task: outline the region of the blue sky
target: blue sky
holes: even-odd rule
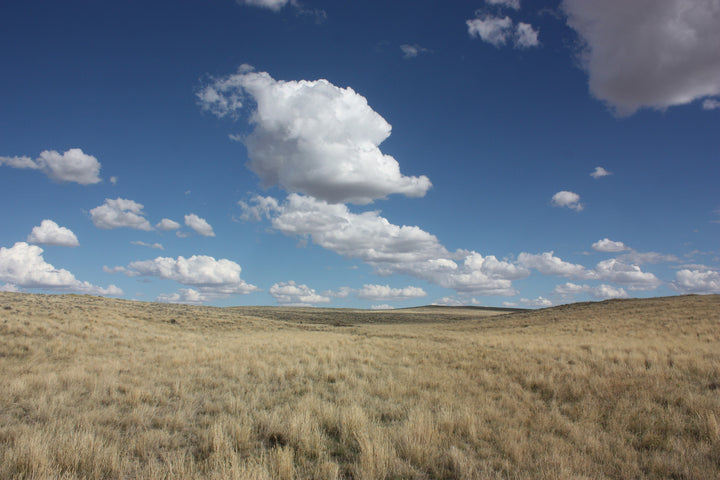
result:
[[[342,307],[392,308],[431,303],[531,307],[610,298],[720,292],[720,145],[720,0],[605,1],[575,0],[536,2],[517,0],[356,2],[256,0],[118,2],[13,0],[0,4],[0,160],[0,290],[52,293],[77,292],[133,299],[224,305],[308,305]]]

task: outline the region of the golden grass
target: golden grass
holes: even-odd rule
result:
[[[435,308],[383,312],[319,309],[195,307],[134,302],[73,295],[59,296],[0,293],[0,478],[35,479],[480,479],[720,478],[720,296],[695,296],[640,300],[620,300],[493,316],[484,310]]]

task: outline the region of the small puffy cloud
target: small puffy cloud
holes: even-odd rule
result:
[[[29,157],[25,156],[18,156],[10,157],[0,156],[0,166],[7,166],[12,168],[23,169],[40,169],[41,167],[34,160]]]
[[[31,234],[26,238],[29,243],[61,246],[74,247],[80,245],[76,236],[69,228],[61,227],[52,220],[44,219],[40,225],[33,228]]]
[[[147,231],[152,230],[152,226],[144,216],[143,205],[131,200],[119,198],[115,199],[106,199],[104,204],[90,210],[91,219],[96,227],[104,229],[109,229],[125,227],[143,230]]]
[[[477,299],[473,298],[468,299],[466,298],[459,298],[451,296],[445,296],[433,302],[432,305],[443,306],[465,306],[472,305],[476,306],[481,304]]]
[[[186,225],[194,230],[198,233],[204,236],[214,237],[215,234],[210,224],[204,219],[192,213],[184,216],[185,224]]]
[[[160,222],[157,223],[155,227],[159,230],[166,231],[179,229],[181,225],[177,222],[167,218],[163,218]]]
[[[596,166],[594,171],[590,173],[590,176],[596,179],[607,176],[611,175],[613,174],[600,166]]]
[[[289,3],[292,3],[292,0],[237,0],[237,3],[243,5],[255,6],[257,7],[266,8],[274,11],[278,11],[282,8]]]
[[[372,305],[370,308],[373,310],[391,310],[396,308],[388,304],[380,304],[378,305]]]
[[[634,251],[618,256],[617,260],[621,262],[638,265],[649,264],[655,264],[680,261],[675,255],[653,252],[638,252],[633,250]]]
[[[594,270],[597,279],[627,286],[631,290],[651,290],[656,288],[662,284],[662,283],[654,274],[642,271],[638,265],[629,265],[615,259],[610,259],[598,263]]]
[[[378,146],[391,134],[391,126],[368,105],[367,99],[350,88],[339,88],[326,80],[276,81],[268,73],[250,71],[252,67],[242,66],[238,73],[213,80],[198,92],[197,99],[202,108],[219,116],[236,115],[246,96],[254,100],[255,109],[250,118],[255,130],[244,139],[250,161],[246,164],[260,179],[263,186],[278,185],[287,191],[303,193],[331,203],[347,203],[366,204],[394,193],[412,197],[423,197],[432,184],[426,176],[405,176],[400,171],[399,163],[391,156],[382,153]]]
[[[694,270],[684,269],[676,272],[676,280],[672,283],[672,287],[678,291],[685,294],[720,294],[720,272],[709,270]]]
[[[632,290],[652,290],[663,284],[653,273],[643,272],[639,266],[626,264],[616,259],[611,259],[600,262],[591,270],[587,269],[582,265],[566,262],[558,257],[554,256],[553,252],[545,252],[541,254],[531,254],[523,252],[518,257],[518,264],[527,268],[532,268],[543,274],[590,280],[600,280],[626,286]]]
[[[173,303],[199,305],[213,300],[213,297],[209,295],[201,293],[191,288],[179,289],[176,293],[170,294],[161,294],[156,297],[156,301],[164,303]]]
[[[552,301],[541,296],[540,296],[535,299],[531,299],[521,298],[519,302],[522,306],[533,308],[545,308],[550,307],[554,304]]]
[[[520,9],[520,0],[484,0],[489,5],[494,5],[513,9],[518,10]]]
[[[469,35],[473,38],[479,38],[483,41],[497,47],[505,46],[511,39],[516,48],[527,48],[541,45],[538,39],[539,32],[531,25],[520,21],[516,26],[509,16],[500,17],[491,15],[483,15],[474,19],[466,20]]]
[[[709,98],[704,100],[702,104],[702,108],[705,110],[713,110],[720,109],[720,103],[717,99]]]
[[[539,33],[532,25],[526,23],[520,22],[516,25],[515,36],[515,46],[519,48],[527,48],[541,45],[538,39]]]
[[[94,156],[86,154],[79,148],[72,148],[61,154],[53,150],[43,151],[37,159],[33,160],[27,156],[17,157],[0,157],[0,165],[5,165],[16,168],[40,170],[53,180],[60,182],[74,182],[84,185],[99,183],[101,180],[99,176],[101,165]]]
[[[487,15],[466,21],[468,32],[471,37],[478,37],[485,42],[498,47],[505,45],[513,32],[513,23],[510,17],[498,17],[490,15]]]
[[[398,301],[419,298],[426,296],[427,294],[422,288],[411,286],[403,288],[392,288],[388,285],[377,285],[367,284],[357,291],[357,296],[362,299],[377,301]]]
[[[592,248],[596,251],[601,252],[611,252],[611,253],[624,251],[629,249],[623,242],[615,241],[606,238],[596,242],[592,244]]]
[[[553,293],[564,297],[573,296],[584,293],[589,294],[593,297],[598,299],[621,298],[628,298],[629,296],[626,291],[622,288],[615,287],[607,284],[603,284],[598,286],[580,285],[569,282],[554,287]]]
[[[663,0],[641,1],[613,0],[563,0],[562,7],[567,16],[567,24],[577,32],[584,48],[581,57],[582,63],[589,76],[589,88],[592,95],[606,103],[619,115],[629,115],[641,108],[663,109],[675,105],[687,104],[697,99],[720,94],[720,30],[717,19],[720,14],[720,3],[716,0]]]
[[[166,257],[158,257],[152,260],[138,261],[131,262],[127,267],[102,268],[107,273],[122,273],[128,276],[138,276],[153,277],[175,281],[183,285],[194,287],[208,299],[224,297],[237,294],[248,294],[259,290],[256,286],[247,283],[240,278],[241,268],[237,263],[227,259],[216,259],[209,256],[195,255],[188,258],[181,256],[176,258]]]
[[[554,275],[566,277],[577,277],[581,278],[587,276],[587,271],[584,266],[563,261],[561,258],[554,256],[554,252],[551,251],[540,254],[530,254],[523,251],[518,257],[518,264],[526,268],[532,268],[545,275]]]
[[[118,181],[118,177],[115,176],[111,176],[109,180],[112,185],[116,185]]]
[[[281,305],[292,306],[311,306],[320,303],[329,303],[331,298],[319,294],[313,289],[303,284],[298,285],[293,281],[283,282],[274,284],[269,290],[270,295]]]
[[[403,57],[406,59],[414,58],[423,53],[429,53],[430,50],[419,45],[415,44],[412,45],[408,44],[404,44],[399,47],[403,53]]]
[[[560,191],[553,195],[552,200],[552,205],[558,207],[564,207],[569,208],[576,211],[581,211],[585,208],[581,202],[580,204],[580,196],[576,193],[568,191]]]
[[[158,243],[154,243],[152,244],[141,241],[131,241],[130,243],[134,245],[149,247],[150,248],[164,250],[164,248],[162,244]]]
[[[23,242],[17,242],[10,248],[0,247],[0,282],[6,282],[15,287],[45,289],[100,295],[122,295],[123,291],[114,285],[104,288],[95,286],[87,282],[77,280],[71,272],[63,269],[58,269],[45,261],[42,255],[43,248]]]
[[[270,219],[273,228],[289,236],[296,236],[346,257],[359,259],[372,266],[379,275],[407,274],[465,294],[490,295],[515,295],[511,280],[523,278],[530,273],[525,268],[500,260],[493,256],[483,256],[476,252],[461,250],[450,252],[441,244],[435,236],[415,226],[394,225],[376,211],[370,211],[357,214],[350,212],[346,205],[329,203],[307,196],[291,194],[284,203],[256,197],[248,207],[246,217],[265,216]]]

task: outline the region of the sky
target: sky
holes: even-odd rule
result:
[[[613,298],[720,293],[720,0],[475,0],[471,1],[173,0],[102,2],[87,0],[10,0],[0,3],[0,235],[0,290],[43,293],[79,293],[139,300],[214,305],[298,305],[384,309],[429,304],[535,308]]]

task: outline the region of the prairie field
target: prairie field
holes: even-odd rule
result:
[[[86,296],[0,293],[0,478],[5,479],[486,479],[720,479],[720,296],[688,296],[575,304],[534,311],[433,307],[388,311],[263,307],[218,308],[127,301]]]

